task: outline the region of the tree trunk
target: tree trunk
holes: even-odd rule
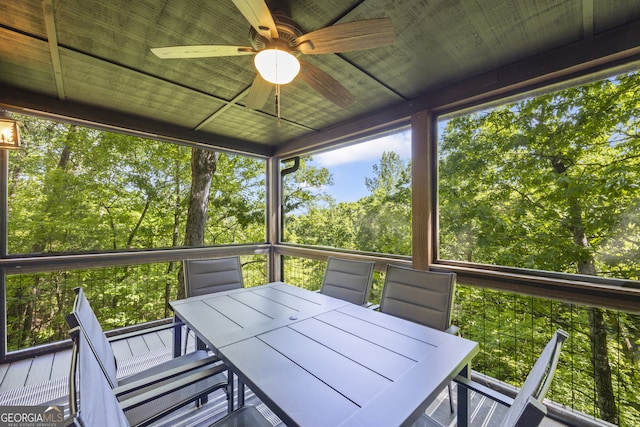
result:
[[[617,425],[618,423],[618,415],[613,388],[612,381],[611,370],[608,358],[606,326],[604,315],[604,310],[594,307],[588,309],[592,354],[591,358],[594,368],[594,378],[597,392],[597,402],[600,413],[600,418]]]
[[[618,415],[613,388],[611,371],[608,356],[606,325],[604,315],[604,310],[591,306],[588,310],[591,350],[591,359],[594,370],[594,378],[597,394],[597,402],[600,413],[600,418],[611,423],[618,424]],[[567,199],[569,208],[567,222],[568,227],[572,234],[573,240],[576,246],[584,250],[577,261],[577,269],[579,274],[592,275],[597,275],[594,259],[591,253],[587,250],[590,246],[582,217],[582,206],[576,194],[568,191]],[[567,168],[562,159],[556,158],[551,161],[555,172],[561,175],[566,173]],[[563,186],[568,187],[566,182]]]
[[[190,196],[188,204],[187,219],[185,229],[185,246],[190,247],[200,246],[204,244],[204,235],[207,218],[211,181],[216,169],[218,156],[217,152],[197,148],[193,148],[191,165],[192,167],[192,174]],[[183,298],[185,294],[184,283],[184,273],[180,267],[179,274],[179,281],[178,298]]]

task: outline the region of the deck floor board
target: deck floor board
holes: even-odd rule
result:
[[[0,385],[1,385],[3,381],[5,376],[9,369],[10,364],[4,364],[0,365]]]
[[[55,353],[51,353],[33,358],[31,366],[28,375],[24,384],[26,386],[42,383],[51,380],[51,371],[55,357]]]
[[[144,338],[139,336],[128,339],[127,341],[126,341],[130,349],[131,355],[142,354],[147,352],[150,350]]]
[[[160,337],[158,333],[155,333],[146,335],[144,338],[145,343],[149,351],[154,351],[163,350],[167,347],[163,341]]]
[[[167,329],[167,330],[160,331],[156,334],[161,341],[165,347],[171,348],[173,344],[173,333],[172,331]],[[183,342],[184,340],[184,335],[186,335],[187,334],[183,334]]]
[[[122,359],[130,357],[134,355],[131,351],[129,344],[125,340],[121,341],[116,341],[112,343],[112,350],[116,359]]]
[[[0,386],[0,392],[2,392],[18,388],[21,388],[25,386],[31,367],[33,359],[25,359],[19,361],[13,362],[9,365],[9,369],[6,373]]]
[[[52,365],[50,379],[54,379],[59,377],[68,376],[70,369],[71,357],[72,353],[70,349],[56,352]]]

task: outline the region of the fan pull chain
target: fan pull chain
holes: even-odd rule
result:
[[[277,125],[279,126],[281,121],[280,106],[280,85],[276,83],[275,88],[276,86],[275,93],[275,106],[277,118]]]

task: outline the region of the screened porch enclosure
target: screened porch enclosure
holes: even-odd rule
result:
[[[34,382],[10,367],[38,371],[38,364],[28,363],[31,357],[53,355],[69,346],[64,315],[71,309],[74,288],[81,285],[97,303],[105,329],[143,328],[169,321],[168,302],[180,298],[180,265],[183,259],[215,257],[233,254],[242,255],[246,284],[250,287],[279,279],[310,290],[319,290],[327,255],[373,260],[378,266],[371,300],[378,303],[387,263],[416,266],[412,223],[422,214],[409,207],[420,199],[420,186],[411,185],[417,176],[415,150],[408,160],[385,150],[373,168],[373,177],[363,177],[369,194],[356,201],[326,202],[321,190],[327,171],[314,163],[314,154],[299,160],[297,167],[289,169],[290,160],[278,163],[222,153],[215,156],[218,175],[212,180],[211,217],[202,248],[169,247],[168,227],[156,222],[138,239],[121,227],[127,222],[127,210],[67,191],[73,204],[99,207],[100,216],[119,219],[122,224],[96,222],[90,239],[62,239],[67,235],[80,236],[91,216],[65,216],[58,224],[31,207],[22,222],[49,227],[47,243],[29,244],[29,228],[16,220],[21,204],[11,204],[7,224],[8,253],[3,263],[7,313],[4,376],[0,392],[13,396],[21,381]],[[598,423],[602,409],[598,367],[589,363],[593,350],[606,362],[614,404],[610,413],[621,426],[636,423],[634,370],[638,293],[633,243],[636,224],[632,213],[638,198],[623,183],[634,181],[638,168],[625,162],[636,149],[633,143],[634,113],[627,113],[633,118],[620,129],[616,118],[608,127],[610,148],[591,159],[605,159],[614,168],[606,172],[622,187],[607,187],[618,212],[606,214],[611,238],[600,246],[604,250],[589,261],[603,273],[589,276],[586,270],[564,270],[545,256],[545,250],[558,259],[563,249],[538,231],[539,242],[518,246],[520,228],[505,226],[521,208],[511,196],[515,193],[529,205],[537,184],[524,180],[533,174],[499,176],[509,172],[504,164],[472,163],[470,169],[459,160],[448,170],[458,155],[471,159],[460,147],[477,142],[436,123],[442,136],[438,142],[438,226],[425,233],[434,250],[430,270],[457,272],[459,278],[453,320],[465,337],[480,343],[482,353],[474,359],[475,377],[513,394],[548,335],[559,326],[571,333],[570,347],[561,361],[557,389],[550,390],[550,416],[567,424]],[[70,178],[91,182],[90,175],[107,184],[103,190],[94,185],[92,197],[116,194],[119,187],[133,194],[137,180],[145,176],[139,212],[151,216],[154,208],[163,213],[162,187],[166,176],[145,168],[145,154],[131,141],[106,132],[98,140],[104,146],[132,151],[131,163],[120,168],[121,180],[97,174],[88,162],[71,169]],[[450,118],[443,123],[476,121],[478,143],[487,145],[483,127],[495,126],[489,118],[522,110],[528,101]],[[492,170],[496,187],[517,186],[518,190],[502,199],[497,191],[485,201],[481,196],[491,191],[480,187],[481,178],[465,180],[477,172],[483,175]],[[163,143],[141,140],[149,149],[171,153],[176,165],[186,165],[192,150],[177,145],[163,151]],[[397,132],[421,135],[416,125],[425,124],[421,115],[414,116],[410,127],[401,126]],[[25,190],[33,191],[27,180],[6,181],[13,195]],[[92,130],[64,125],[68,135],[89,140]],[[270,229],[269,212],[269,201],[284,212]],[[9,177],[16,177],[10,166],[20,163],[15,152],[5,157]],[[301,195],[295,192],[315,181],[318,192]],[[283,237],[275,242],[248,243],[274,233]],[[221,189],[244,196],[243,209]],[[596,351],[592,335],[604,332],[603,347]],[[42,179],[54,198],[60,185]],[[367,143],[378,144],[394,134],[387,132]],[[613,80],[634,82],[634,71]],[[525,225],[535,209],[519,218],[516,225]],[[176,182],[188,182],[188,173],[175,174]],[[578,175],[573,177],[585,193],[589,189]],[[98,250],[98,254],[64,253],[89,249]],[[469,148],[470,152],[491,159],[491,154]],[[579,104],[574,104],[570,120],[579,115]],[[551,236],[552,221],[540,226]],[[40,129],[25,116],[28,130]],[[516,165],[519,148],[516,144],[511,160]],[[120,245],[140,246],[132,253]],[[488,201],[498,210],[489,216]],[[225,239],[236,239],[233,245],[220,244]],[[469,203],[460,194],[470,195],[475,204]],[[543,206],[544,198],[537,199],[536,210]],[[66,210],[49,209],[48,216]],[[626,233],[627,245],[617,244]],[[225,212],[224,202],[236,206]],[[533,261],[536,271],[524,268]],[[278,193],[282,202],[271,200]],[[30,248],[42,248],[30,255]],[[161,168],[172,162],[159,162]],[[592,207],[586,198],[584,208]],[[320,204],[310,203],[317,196]],[[140,219],[138,225],[150,227]]]
[[[379,303],[387,264],[457,273],[453,323],[481,348],[472,365],[474,378],[514,396],[543,345],[558,327],[570,332],[548,400],[549,417],[567,425],[640,425],[640,339],[640,3],[632,0],[551,2],[522,0],[424,2],[420,0],[265,1],[284,35],[284,20],[303,33],[357,21],[377,23],[380,29],[362,24],[361,31],[392,30],[379,45],[367,40],[340,52],[314,52],[302,38],[293,45],[303,72],[283,87],[262,86],[263,104],[256,102],[255,34],[257,30],[235,4],[256,2],[188,1],[103,2],[95,0],[30,0],[8,3],[0,15],[0,112],[20,122],[21,150],[0,150],[0,283],[3,320],[0,325],[0,398],[58,385],[71,343],[64,317],[72,308],[74,287],[84,288],[104,329],[117,333],[171,322],[170,302],[184,297],[183,260],[240,255],[246,287],[278,281],[318,291],[329,256],[376,262],[371,302]],[[153,51],[164,46],[241,46],[229,56],[162,59]],[[131,341],[122,349],[125,354],[164,346],[162,336],[151,342]]]

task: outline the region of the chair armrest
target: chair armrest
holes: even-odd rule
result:
[[[114,392],[118,398],[127,394],[147,388],[152,387],[161,382],[192,372],[204,371],[207,367],[220,361],[217,356],[209,356],[209,357],[187,363],[153,375],[146,377],[124,384],[113,389]],[[215,365],[216,373],[224,372],[228,369],[225,364]]]
[[[154,327],[146,328],[131,332],[113,335],[107,337],[107,340],[111,343],[139,336],[162,331],[167,329],[171,329],[184,326],[183,322],[173,322],[169,323],[160,325]]]
[[[189,386],[221,373],[228,368],[223,365],[217,365],[217,366],[198,371],[170,383],[162,385],[127,398],[123,399],[119,397],[120,402],[123,409],[125,411],[135,408],[172,393],[178,390]],[[224,387],[228,384],[226,380],[213,384],[209,387],[199,391],[199,395],[208,394],[216,389]],[[113,390],[116,391],[119,387]]]
[[[454,378],[454,380],[458,385],[474,391],[491,399],[509,407],[513,405],[514,399],[486,386],[462,376],[459,375]]]
[[[451,325],[444,331],[446,332],[453,335],[458,335],[459,333],[459,327],[455,325]]]
[[[368,308],[374,310],[379,311],[380,305],[378,304],[373,304],[367,307]]]

